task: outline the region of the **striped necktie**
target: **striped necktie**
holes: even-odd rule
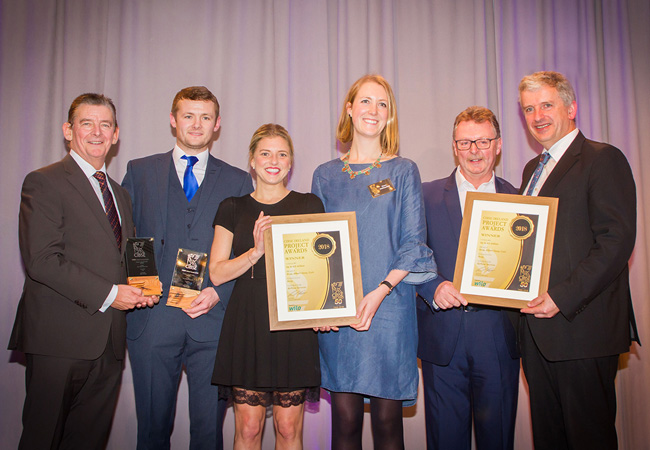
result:
[[[118,213],[111,193],[107,184],[106,176],[102,171],[97,171],[93,176],[99,181],[105,207],[105,212],[113,231],[118,248],[121,248],[122,238],[122,233]]]

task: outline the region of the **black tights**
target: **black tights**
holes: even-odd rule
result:
[[[361,450],[364,408],[364,398],[361,394],[331,392],[332,416],[332,449],[341,450]],[[372,433],[375,450],[404,450],[402,411],[402,402],[398,400],[392,400],[372,397],[370,403]]]

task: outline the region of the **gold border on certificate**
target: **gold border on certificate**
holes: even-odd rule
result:
[[[520,309],[526,307],[526,303],[547,291],[555,231],[558,198],[467,192],[453,284],[470,303]]]
[[[273,216],[271,228],[265,232],[265,254],[270,330],[280,330],[349,325],[359,322],[356,316],[358,306],[363,297],[356,218],[355,212],[342,212],[298,215]]]

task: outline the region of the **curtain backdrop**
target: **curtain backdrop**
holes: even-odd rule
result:
[[[0,345],[8,341],[24,277],[18,246],[17,220],[22,179],[29,171],[61,159],[66,153],[61,127],[72,99],[88,91],[105,93],[115,101],[121,133],[107,167],[112,177],[122,180],[128,160],[171,149],[175,145],[168,118],[173,94],[188,85],[207,85],[221,102],[222,128],[211,154],[241,168],[247,167],[247,145],[254,130],[263,123],[276,122],[288,127],[297,149],[290,188],[308,192],[315,167],[339,155],[334,131],[344,94],[355,79],[371,71],[386,76],[396,92],[401,138],[401,155],[417,162],[423,181],[448,176],[455,164],[451,147],[452,121],[461,110],[475,104],[491,107],[501,121],[504,151],[496,172],[518,186],[524,164],[542,150],[527,134],[517,98],[517,85],[522,76],[538,70],[557,70],[567,75],[577,92],[578,125],[587,137],[612,143],[626,153],[637,182],[638,207],[637,242],[631,261],[632,294],[642,342],[621,358],[617,380],[619,441],[621,449],[644,449],[650,441],[650,353],[650,309],[648,305],[649,246],[645,224],[650,215],[650,154],[647,150],[650,139],[650,96],[647,86],[650,75],[650,2],[644,0],[201,0],[108,0],[0,0],[0,134],[2,141],[0,172],[0,273],[2,290],[0,306]],[[0,368],[0,448],[15,448],[19,439],[25,376],[20,354],[5,351]],[[136,426],[131,373],[127,362],[108,449],[134,449]],[[326,394],[319,404],[309,406],[305,418],[305,449],[329,449],[330,410]],[[425,440],[422,394],[416,406],[405,411],[406,448],[423,449]],[[517,449],[532,449],[527,389],[522,376],[515,441]],[[181,381],[172,448],[187,448],[189,431],[186,383]],[[229,410],[225,428],[227,448],[232,444],[233,414]],[[263,448],[273,449],[272,423],[268,419]],[[369,416],[365,419],[364,442],[370,448]]]

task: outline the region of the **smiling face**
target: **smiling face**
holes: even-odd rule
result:
[[[556,88],[547,86],[544,86],[534,91],[526,90],[522,91],[520,95],[520,101],[527,125],[531,134],[544,148],[548,150],[559,140],[576,128],[575,121],[577,110],[577,105],[575,101],[571,102],[568,106],[563,102]]]
[[[104,165],[105,159],[112,145],[118,141],[119,131],[115,123],[112,111],[105,105],[80,104],[74,114],[73,123],[66,122],[62,127],[64,136],[70,143],[70,148],[78,154],[86,161],[98,170]]]
[[[473,121],[463,121],[457,124],[454,136],[453,150],[459,162],[461,172],[464,177],[477,188],[482,184],[490,180],[496,161],[497,157],[501,152],[502,143],[500,138],[491,141],[489,149],[479,150],[473,142],[468,150],[464,151],[458,150],[455,140],[465,140],[492,139],[496,137],[496,132],[490,122],[486,121],[480,123]]]
[[[379,138],[386,125],[388,117],[388,96],[385,89],[380,85],[374,82],[366,82],[360,87],[358,92],[352,103],[347,103],[347,112],[352,119],[354,130],[354,137],[363,136],[371,138]]]
[[[275,185],[283,183],[291,168],[291,154],[289,145],[283,137],[279,136],[263,137],[258,143],[253,154],[253,157],[250,163],[257,176],[257,184],[261,183],[269,185]]]
[[[177,144],[187,155],[196,155],[206,150],[213,139],[214,133],[219,129],[220,123],[220,117],[216,117],[215,106],[213,102],[205,101],[196,101],[184,99],[178,102],[176,112],[170,114],[170,122],[172,127],[176,129],[177,139]]]

